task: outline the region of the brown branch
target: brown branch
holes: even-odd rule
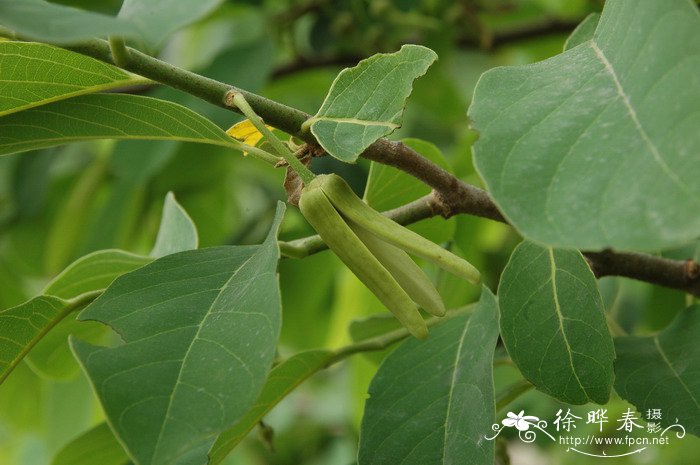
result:
[[[469,36],[465,36],[459,40],[459,45],[464,46],[479,46],[488,50],[500,47],[525,40],[540,38],[555,34],[570,34],[578,25],[581,21],[581,18],[574,21],[564,21],[550,18],[546,18],[540,21],[531,23],[514,29],[501,32],[497,34],[482,33],[479,37]]]
[[[675,260],[638,253],[623,253],[607,250],[600,252],[586,252],[585,255],[597,277],[612,276],[622,276],[680,290],[696,296],[700,297],[700,266],[695,260]]]
[[[614,252],[610,250],[599,252],[583,252],[596,277],[613,276],[625,277],[682,291],[700,297],[700,264],[693,260],[674,260],[641,253]],[[449,213],[445,214],[445,206],[435,192],[396,209],[384,212],[386,216],[401,224],[408,224],[438,215],[448,218],[457,214],[470,214],[496,220],[500,222],[507,223],[503,217],[496,218],[483,214],[485,212],[492,213],[496,208],[486,192],[473,186],[467,186],[478,195],[462,197],[458,202],[448,209]],[[283,244],[283,251],[288,250],[290,256],[301,258],[325,250],[326,246],[318,236],[312,236]]]
[[[277,67],[272,74],[272,78],[279,78],[302,71],[316,68],[327,67],[346,67],[353,66],[362,59],[367,58],[357,55],[340,55],[338,56],[329,56],[321,58],[310,59],[305,57],[299,57],[294,60]]]
[[[445,218],[462,213],[470,214],[502,222],[507,222],[494,203],[485,191],[465,183],[402,143],[379,139],[364,151],[363,157],[384,164],[393,166],[417,178],[434,189],[434,193],[387,214],[407,223],[439,214]],[[171,65],[133,49],[128,49],[128,59],[123,68],[143,76],[184,91],[219,106],[235,111],[235,109],[226,105],[225,99],[231,90],[241,93],[256,112],[269,124],[313,144],[317,143],[310,132],[301,132],[302,123],[310,116],[304,112],[229,85]],[[694,261],[671,260],[645,254],[619,253],[608,251],[586,254],[597,276],[617,275],[645,281],[700,296],[700,266]],[[107,41],[94,40],[73,50],[110,63],[112,59]],[[312,237],[286,244],[303,252],[306,248],[297,246],[305,241],[311,246],[322,249],[324,245]]]

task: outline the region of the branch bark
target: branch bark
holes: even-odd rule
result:
[[[413,176],[433,188],[434,193],[386,214],[403,224],[432,216],[440,215],[447,218],[457,214],[465,213],[507,223],[488,193],[474,186],[465,183],[402,143],[381,139],[366,149],[362,156],[367,159],[395,167]],[[309,132],[301,132],[302,123],[311,116],[307,113],[232,86],[177,67],[132,49],[128,49],[122,68],[153,80],[170,86],[232,111],[237,110],[226,104],[226,96],[232,91],[241,93],[256,112],[269,124],[312,144],[317,143]],[[584,253],[597,277],[614,275],[640,280],[690,293],[700,297],[700,265],[692,260],[671,260],[646,254],[605,251]],[[94,40],[79,46],[74,46],[72,50],[113,64],[112,54],[108,43],[102,40]],[[316,236],[284,244],[288,251],[295,256],[308,255],[326,247]]]

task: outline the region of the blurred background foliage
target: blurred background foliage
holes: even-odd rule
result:
[[[438,52],[440,59],[416,85],[401,128],[391,138],[421,138],[435,145],[413,141],[419,151],[447,166],[468,182],[480,184],[471,164],[470,146],[476,136],[469,129],[466,113],[479,74],[492,67],[536,62],[561,52],[567,36],[586,15],[601,9],[604,0],[285,0],[224,2],[206,18],[175,34],[155,53],[167,61],[312,113],[318,109],[336,73],[375,53],[394,51],[404,43],[422,43]],[[165,194],[172,190],[198,226],[202,246],[260,243],[268,229],[277,199],[284,199],[283,172],[222,148],[173,142],[103,141],[66,146],[0,158],[0,309],[13,306],[40,292],[44,285],[71,261],[91,251],[114,247],[147,254],[154,240]],[[227,465],[346,465],[354,463],[359,426],[368,384],[383,355],[360,356],[316,375],[271,412],[265,423],[275,431],[272,445],[254,433],[228,458]],[[0,389],[0,464],[45,465],[64,444],[103,418],[82,373],[60,380],[42,378],[25,362]],[[374,297],[327,251],[302,260],[282,260],[280,270],[285,319],[280,350],[282,356],[313,347],[336,347],[350,342],[349,323],[384,311]],[[507,226],[462,215],[447,222],[433,218],[433,227],[417,226],[471,260],[484,272],[486,283],[495,290],[499,275],[519,237]],[[684,294],[608,277],[600,282],[608,309],[624,328],[643,333],[661,330],[685,304]],[[592,459],[566,452],[566,447],[547,444],[524,445],[512,437],[508,445],[512,464],[584,464]],[[690,437],[622,459],[607,459],[610,464],[662,463],[683,465],[700,447],[698,438]],[[169,88],[146,86],[126,90],[180,102],[227,128],[241,117]],[[523,410],[551,421],[561,405],[541,393],[529,392],[500,413]],[[314,171],[339,171],[362,193],[371,167],[364,159],[356,165],[342,165],[326,157],[314,160]],[[474,301],[475,290],[431,270],[451,308]],[[296,209],[289,209],[281,237],[287,241],[313,233]],[[60,3],[116,14],[121,0],[56,0]],[[507,362],[496,369],[497,393],[521,378]],[[608,404],[610,419],[629,406],[619,399]],[[396,206],[380,196],[370,202],[380,209]],[[592,425],[582,425],[576,433],[582,437]],[[574,409],[583,418],[590,405]],[[679,257],[692,257],[692,251],[680,250]]]

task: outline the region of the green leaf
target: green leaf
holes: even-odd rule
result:
[[[27,110],[0,118],[0,155],[53,146],[78,141],[96,139],[142,139],[186,141],[233,147],[237,145],[223,131],[205,118],[178,104],[147,97],[121,94],[94,94],[85,95]]]
[[[19,305],[0,312],[0,384],[7,378],[12,371],[41,338],[59,322],[77,307],[70,302],[53,296],[39,296]]]
[[[502,275],[498,291],[501,316],[501,336],[510,356],[525,378],[542,391],[566,403],[583,404],[592,401],[602,404],[608,401],[612,387],[614,351],[612,339],[606,325],[602,300],[594,276],[580,252],[576,251],[547,248],[525,241],[514,250]]]
[[[120,275],[133,271],[151,262],[151,258],[116,249],[98,251],[84,256],[74,262],[48,284],[42,293],[68,299],[89,291],[105,289]]]
[[[69,299],[83,293],[105,289],[119,276],[139,268],[151,262],[152,258],[133,254],[119,250],[102,250],[82,257],[70,265],[48,285],[43,294]],[[78,321],[72,317],[63,320],[39,341],[26,358],[32,369],[43,376],[58,379],[72,378],[80,370],[67,343],[69,334],[93,344],[104,343],[107,330],[104,325],[96,322]],[[155,257],[180,251],[197,248],[197,231],[185,210],[181,207],[171,193],[166,196],[159,234],[154,250],[159,250],[161,255],[151,255]]]
[[[399,207],[430,193],[431,189],[420,181],[402,171],[388,165],[372,162],[363,199],[371,206],[379,211],[384,211]],[[456,227],[454,218],[446,220],[440,217],[433,217],[409,226],[410,229],[438,243],[446,242],[452,240]],[[418,139],[403,139],[402,142],[439,166],[451,172],[451,167],[439,149],[431,143]]]
[[[619,395],[633,404],[643,413],[650,409],[662,409],[662,417],[660,422],[664,427],[678,422],[690,433],[700,437],[700,346],[697,342],[697,337],[700,332],[700,305],[695,305],[681,312],[668,327],[656,335],[643,337],[634,336],[614,338],[617,357],[615,364],[615,388]]]
[[[600,13],[591,13],[579,24],[571,34],[565,43],[564,47],[564,51],[568,50],[593,39],[596,28],[600,19]]]
[[[429,338],[425,341],[410,339],[401,344],[384,361],[370,386],[361,428],[358,461],[359,465],[402,464],[483,464],[494,463],[494,442],[483,440],[495,421],[495,406],[492,370],[493,356],[498,334],[498,312],[496,300],[489,290],[484,288],[480,300],[471,316],[465,315],[453,318],[432,329]]]
[[[323,350],[310,350],[293,355],[272,369],[260,395],[256,402],[248,412],[232,427],[222,433],[219,437],[209,453],[210,465],[220,464],[226,457],[247,435],[263,418],[267,413],[293,390],[309,377],[329,364],[335,354],[331,351]]]
[[[276,236],[285,207],[280,202],[271,231],[263,244],[254,246],[229,246],[189,251],[163,257],[138,270],[118,278],[102,296],[80,314],[80,320],[97,320],[109,325],[123,338],[124,344],[113,348],[96,347],[71,338],[73,349],[93,385],[111,426],[133,460],[140,465],[152,465],[206,462],[206,454],[218,435],[240,419],[258,397],[273,359],[280,328],[281,312],[276,270],[279,253]]]
[[[177,202],[173,193],[169,192],[166,197],[159,230],[154,247],[150,255],[157,258],[182,251],[196,249],[198,246],[198,236],[196,226],[188,214],[181,205]]]
[[[101,465],[126,465],[129,461],[128,457],[110,429],[106,423],[101,423],[73,440],[61,449],[52,460],[51,465],[93,465],[97,463]]]
[[[136,269],[150,262],[150,258],[118,250],[104,250],[79,258],[47,285],[43,294],[15,307],[0,312],[0,384],[7,377],[22,359],[26,358],[32,369],[42,375],[54,378],[64,379],[72,377],[77,371],[73,357],[66,343],[68,334],[73,334],[94,342],[100,341],[105,333],[104,327],[94,323],[78,322],[69,316],[74,310],[88,302],[78,296],[85,297],[88,293],[106,288],[117,276]]]
[[[353,320],[348,327],[349,332],[353,342],[358,342],[393,331],[399,330],[403,327],[393,315],[385,313],[378,313],[362,318]]]
[[[26,37],[39,40],[63,44],[75,43],[95,37],[106,37],[110,35],[126,36],[133,37],[138,35],[138,29],[129,21],[106,15],[52,3],[42,0],[0,0],[0,25],[10,29]]]
[[[549,245],[582,249],[612,248],[656,251],[693,240],[700,235],[700,183],[700,166],[696,157],[700,140],[700,114],[697,110],[700,99],[700,20],[696,7],[688,0],[620,0],[606,3],[593,39],[543,62],[525,66],[497,68],[484,73],[477,86],[469,115],[480,136],[474,147],[475,164],[502,213],[528,240]]]
[[[378,139],[392,132],[401,125],[401,119],[406,99],[411,93],[413,81],[424,74],[438,56],[432,50],[418,45],[404,45],[399,51],[389,54],[378,54],[362,61],[356,67],[343,70],[336,78],[318,113],[308,121],[311,131],[323,148],[332,156],[346,162],[354,162],[365,149]]]
[[[143,78],[133,75],[115,67],[89,57],[45,44],[26,42],[0,41],[0,116],[80,95],[142,83],[148,81]]]
[[[182,27],[192,23],[212,12],[223,0],[202,0],[195,2],[184,0],[125,0],[119,13],[119,17],[127,19],[137,27],[141,36],[149,47],[155,48],[169,35]]]
[[[353,320],[348,327],[348,332],[353,342],[357,342],[391,332],[402,328],[402,326],[393,315],[384,312]],[[393,345],[381,351],[362,352],[361,356],[371,361],[377,365],[394,349]]]

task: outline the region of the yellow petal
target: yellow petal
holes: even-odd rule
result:
[[[255,146],[262,138],[263,136],[248,119],[242,121],[237,123],[227,130],[226,133],[237,140],[251,146]],[[272,131],[272,127],[265,125]],[[246,151],[243,155],[247,155]]]

